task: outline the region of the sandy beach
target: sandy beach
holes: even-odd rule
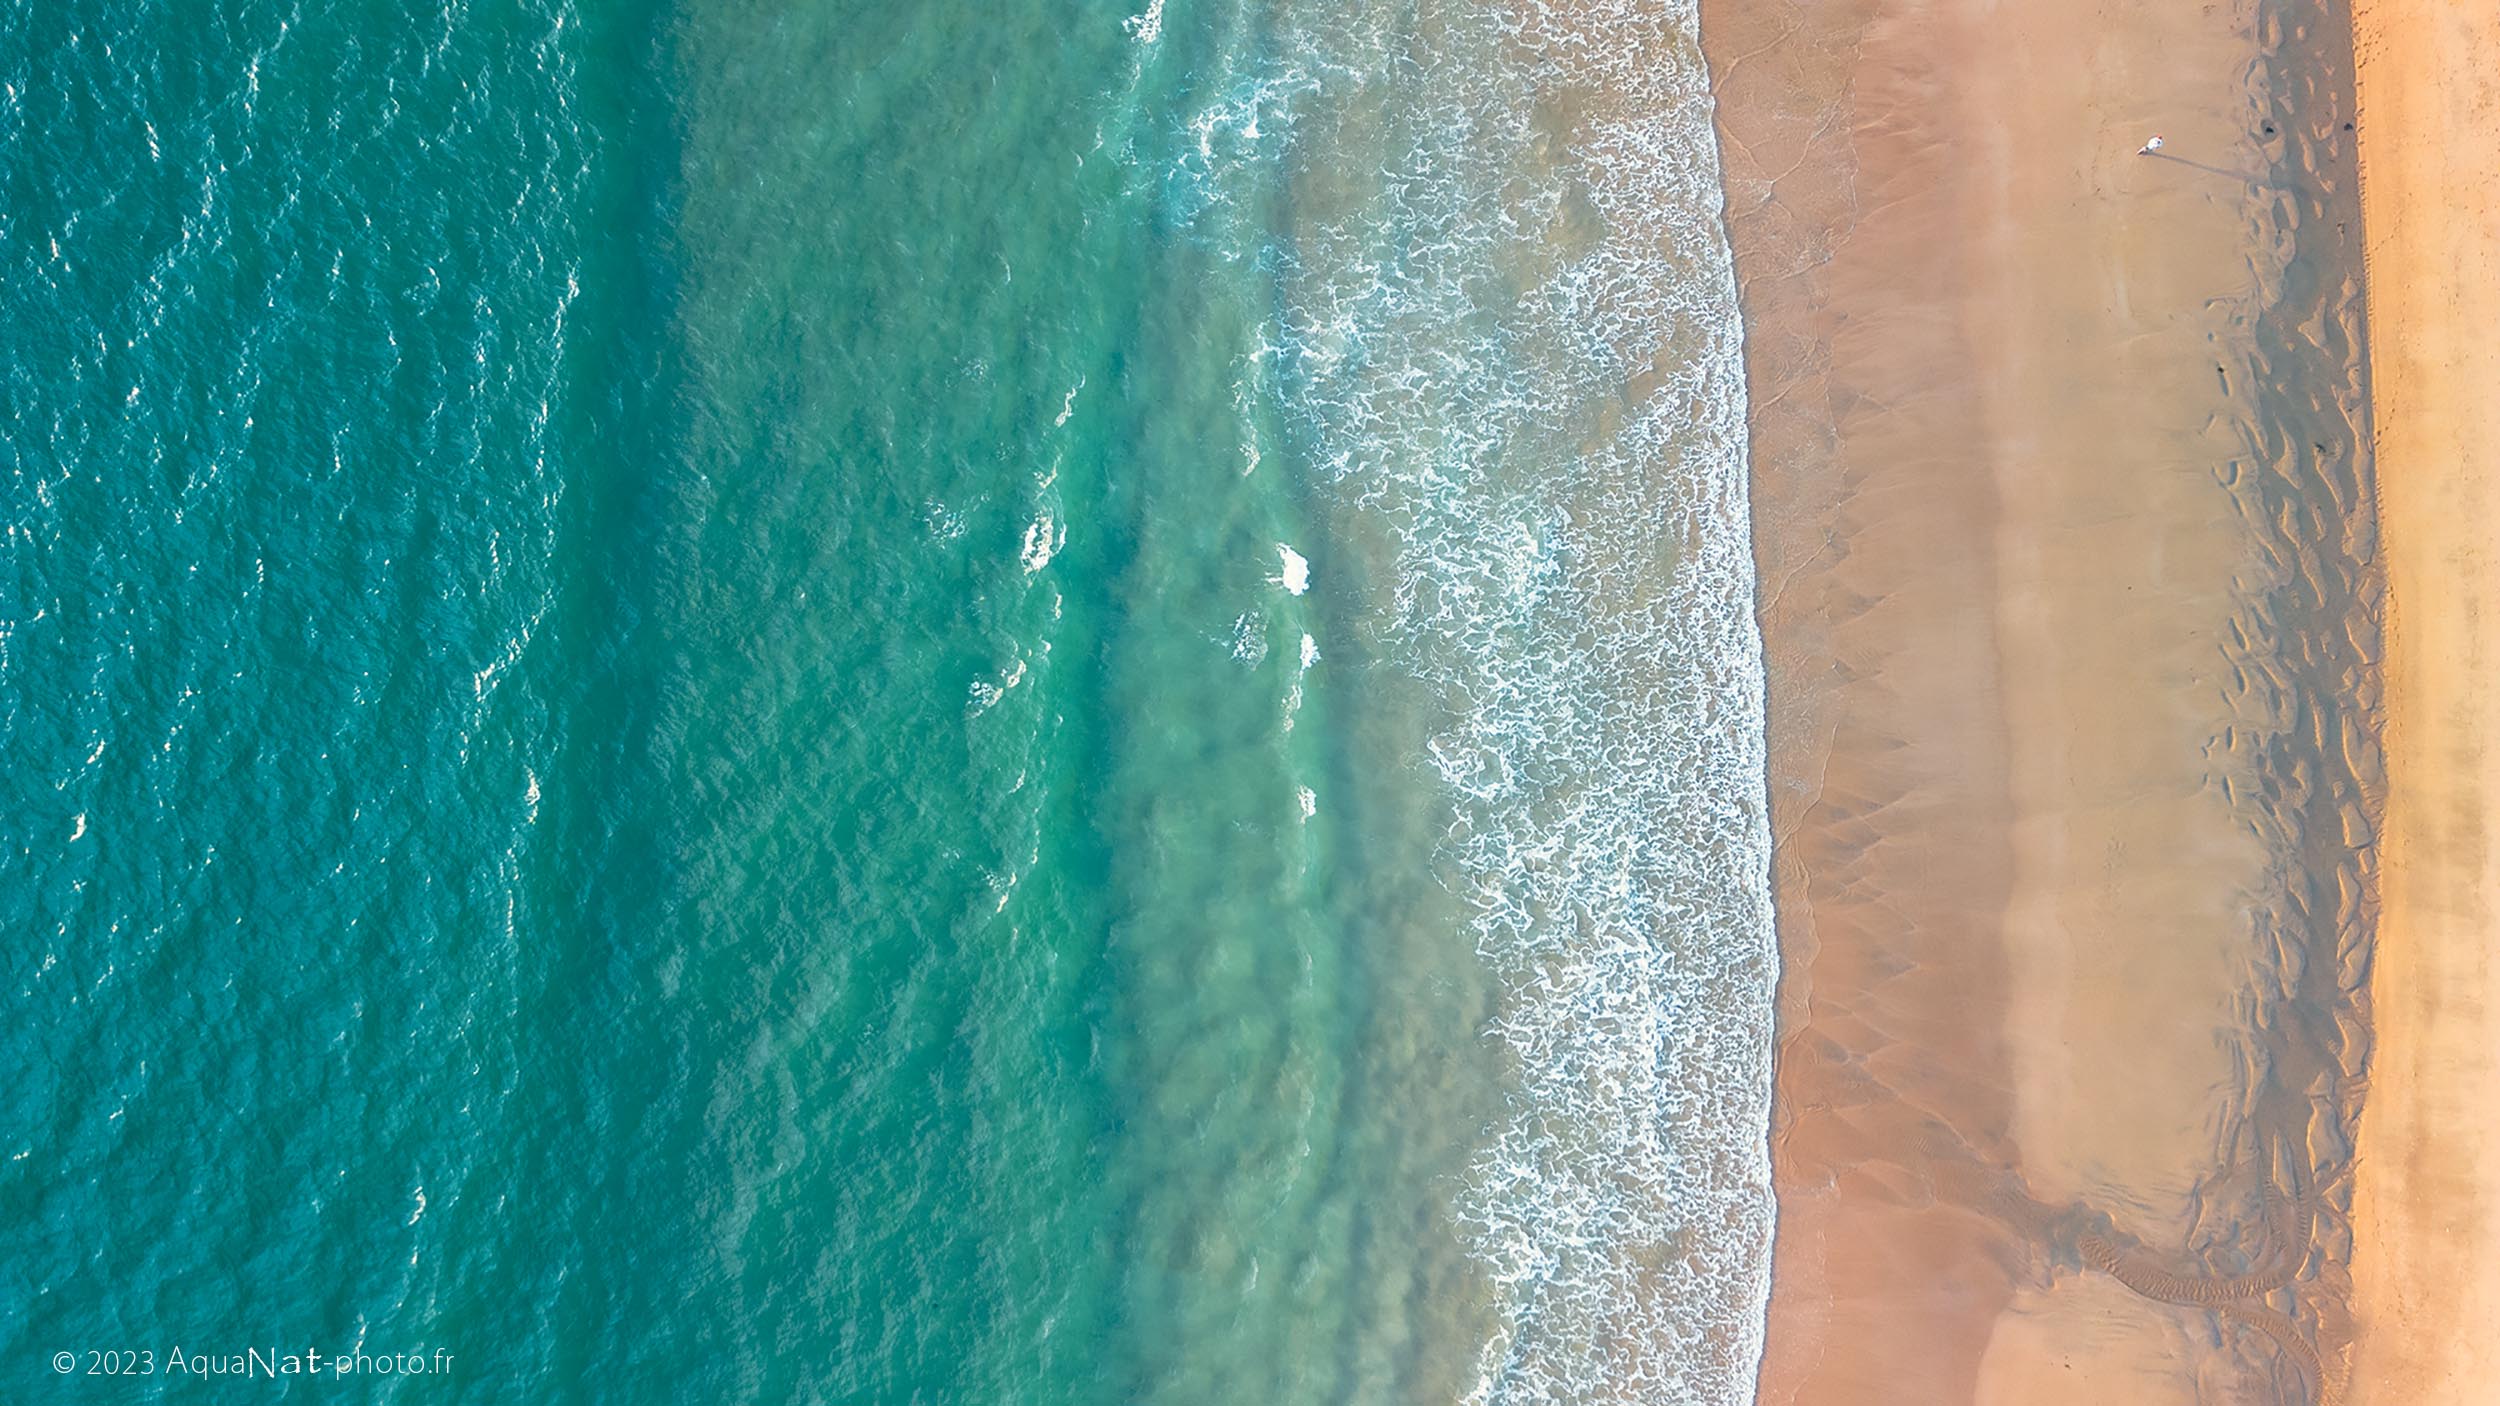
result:
[[[1748,339],[1784,977],[1773,1151],[1781,1215],[1761,1401],[1779,1403],[2316,1401],[2334,1389],[2349,1342],[2346,1239],[2372,893],[2366,857],[2376,787],[2376,621],[2348,48],[2340,19],[2293,5],[2004,7],[1975,0],[1854,0],[1813,6],[1704,0]]]
[[[2500,141],[2494,138],[2495,73],[2500,73],[2500,11],[2434,0],[2373,0],[2355,11],[2377,436],[2389,597],[2386,667],[2388,770],[2379,948],[2371,987],[2378,1045],[2363,1120],[2355,1205],[2356,1352],[2350,1401],[2375,1405],[2500,1402],[2500,1142],[2491,1120],[2500,1103],[2500,988],[2491,923],[2500,894],[2500,837],[2490,808],[2500,789],[2500,673],[2486,603],[2500,597],[2500,560],[2491,543],[2500,497],[2500,343]]]

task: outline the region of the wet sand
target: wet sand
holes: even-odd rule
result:
[[[2318,1400],[2343,1362],[2349,1144],[2368,1032],[2357,991],[2367,963],[2375,630],[2348,76],[2342,27],[2289,4],[2004,6],[1980,0],[1702,0],[1747,326],[1761,612],[1770,664],[1775,869],[1785,964],[1772,1153],[1781,1211],[1761,1400],[1772,1404]]]
[[[2373,0],[2355,12],[2378,447],[2390,601],[2386,659],[2388,770],[2381,934],[2372,991],[2379,1043],[2362,1123],[2353,1269],[2359,1329],[2351,1401],[2368,1406],[2500,1402],[2500,1072],[2500,961],[2492,922],[2500,910],[2500,830],[2491,807],[2500,790],[2500,659],[2489,623],[2500,589],[2500,341],[2500,140],[2493,123],[2500,81],[2500,10],[2440,0]]]

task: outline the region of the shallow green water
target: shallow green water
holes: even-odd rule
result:
[[[1428,6],[801,4],[71,4],[0,9],[0,296],[7,546],[0,553],[0,926],[9,981],[0,1110],[0,1395],[12,1400],[1224,1402],[1583,1399],[1609,1380],[1667,1401],[1747,1397],[1769,1207],[1758,1153],[1770,983],[1732,305],[1686,16],[1635,20],[1622,52],[1679,80],[1658,100],[1549,32]],[[416,1354],[421,1373],[234,1382],[212,1358],[302,1351]],[[1611,138],[1555,136],[1616,91],[1657,183],[1592,187]]]

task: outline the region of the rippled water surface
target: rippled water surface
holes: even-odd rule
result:
[[[1690,6],[1155,0],[1151,4],[369,3],[0,3],[0,786],[0,1051],[0,1395],[8,1399],[803,1402],[1743,1401],[1750,1398],[1771,1216],[1763,1149],[1772,972],[1736,315]],[[237,1383],[213,1371],[310,1350],[324,1381]]]

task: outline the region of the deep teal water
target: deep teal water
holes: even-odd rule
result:
[[[813,1402],[1735,1401],[1749,1398],[1770,1212],[1761,1148],[1771,982],[1733,302],[1690,15],[1360,3],[646,3],[14,3],[0,7],[0,757],[0,1399]],[[311,1348],[319,1378],[241,1381],[197,1370]],[[359,1350],[422,1366],[338,1376],[325,1359]]]

